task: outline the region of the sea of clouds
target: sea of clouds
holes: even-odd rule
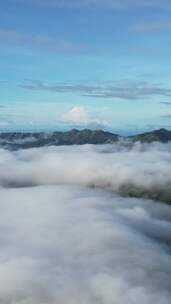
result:
[[[171,304],[171,207],[166,204],[143,198],[130,197],[129,188],[133,189],[131,195],[143,196],[147,193],[160,192],[169,191],[171,183],[171,144],[143,144],[137,143],[133,146],[120,143],[115,145],[93,146],[49,147],[15,151],[0,149],[0,303],[7,304],[135,304]]]
[[[69,184],[96,187],[107,189],[126,195],[145,197],[155,199],[171,202],[171,143],[167,144],[156,143],[148,144],[143,144],[139,143],[132,144],[128,142],[119,142],[118,144],[98,146],[94,145],[51,147],[47,147],[15,151],[9,151],[0,149],[0,185],[5,186],[27,186]]]

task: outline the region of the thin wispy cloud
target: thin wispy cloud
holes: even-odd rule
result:
[[[47,91],[59,93],[76,93],[82,96],[92,97],[99,98],[107,98],[130,99],[140,99],[147,98],[153,96],[158,96],[171,97],[171,88],[166,88],[154,85],[147,82],[140,82],[130,83],[128,80],[128,83],[125,82],[118,85],[114,83],[113,85],[109,84],[79,84],[57,83],[50,83],[39,81],[25,81],[19,85],[23,89],[39,91]]]
[[[170,31],[171,29],[171,22],[170,20],[166,21],[168,20],[142,20],[144,21],[139,21],[139,22],[135,24],[130,27],[130,31],[140,34],[141,33],[157,33],[163,31]]]
[[[171,119],[171,114],[165,114],[167,115],[163,115],[162,117],[167,119]]]
[[[161,102],[160,103],[167,106],[171,106],[171,102],[166,102],[168,101],[164,102],[165,101]]]
[[[82,49],[86,47],[85,45],[75,43],[54,38],[54,37],[39,35],[32,35],[20,32],[13,30],[0,29],[0,42],[6,42],[12,44],[23,46],[36,47],[42,49],[46,49],[56,51],[71,51],[78,50]]]
[[[95,7],[100,8],[100,7],[104,8],[123,9],[135,8],[148,7],[146,8],[153,7],[158,7],[166,9],[171,6],[171,4],[169,0],[162,0],[164,1],[158,0],[142,0],[144,1],[136,0],[121,0],[123,1],[115,0],[30,0],[14,0],[12,1],[19,2],[26,4],[32,4],[44,6],[69,7],[73,8],[76,7],[81,7],[86,8],[86,7],[90,8]]]
[[[3,85],[9,83],[5,80],[0,80],[0,85]]]

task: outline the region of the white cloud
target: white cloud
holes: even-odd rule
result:
[[[140,304],[170,304],[170,292],[171,258],[163,244],[167,244],[171,239],[171,226],[169,222],[171,215],[169,207],[158,204],[154,208],[153,203],[135,199],[121,198],[106,192],[86,188],[62,186],[57,185],[18,189],[0,189],[1,200],[0,205],[0,221],[1,225],[0,234],[0,302],[7,304],[78,304],[82,303],[87,304],[97,303],[104,304],[113,304],[113,298],[116,304],[136,304],[138,299]]]
[[[62,115],[62,120],[66,121],[64,122],[81,123],[87,123],[88,119],[89,121],[89,116],[88,112],[86,108],[82,106],[75,106],[72,108],[66,113]]]
[[[97,119],[99,118],[94,119],[88,110],[83,106],[73,106],[68,112],[64,113],[61,117],[61,121],[78,126],[83,126],[92,129],[102,129],[107,127],[108,126],[109,126],[108,122],[105,120]]]
[[[15,151],[0,150],[0,283],[0,303],[7,304],[113,304],[149,304],[170,304],[171,294],[171,257],[170,253],[171,237],[171,210],[170,206],[147,200],[128,197],[122,197],[110,191],[105,191],[104,188],[116,191],[120,185],[136,185],[148,188],[155,186],[160,190],[171,183],[171,144],[154,144],[146,145],[136,144],[132,147],[119,144],[115,145],[93,146],[53,147]],[[96,186],[102,189],[90,188]]]
[[[15,185],[26,185],[59,184],[74,184],[86,186],[90,186],[104,188],[123,193],[137,194],[153,197],[164,197],[171,196],[171,144],[144,144],[136,143],[132,146],[129,142],[125,144],[119,143],[119,144],[103,146],[93,146],[89,145],[65,147],[49,147],[19,151],[14,153],[0,150],[0,161],[1,165],[0,176],[0,185],[10,184]]]

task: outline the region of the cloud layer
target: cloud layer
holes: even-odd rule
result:
[[[158,96],[171,97],[171,89],[156,85],[146,82],[139,82],[127,81],[114,84],[80,84],[58,83],[52,83],[52,84],[40,81],[35,81],[27,80],[20,84],[19,86],[24,89],[30,90],[41,91],[47,91],[59,93],[77,93],[82,96],[100,98],[109,98],[126,99],[130,100],[148,98],[152,96]]]
[[[95,146],[87,145],[83,146],[61,147],[51,147],[12,152],[8,151],[0,150],[0,161],[1,165],[0,178],[0,185],[5,186],[16,186],[18,187],[25,186],[53,184],[73,184],[110,189],[110,190],[121,193],[125,195],[144,196],[164,200],[171,200],[171,148],[171,144],[161,144],[157,143],[149,144],[145,144],[135,143],[132,147],[132,144],[128,142],[121,143],[107,146]]]
[[[0,205],[1,210],[0,217],[1,228],[0,233],[0,242],[1,246],[0,259],[0,302],[7,304],[54,304],[58,303],[65,304],[91,304],[95,303],[106,304],[128,304],[132,304],[138,301],[142,304],[169,304],[171,296],[170,291],[171,260],[168,249],[171,241],[171,212],[168,206],[155,205],[151,202],[140,200],[123,198],[101,191],[71,186],[45,186],[41,187],[17,189],[0,189],[1,198]]]
[[[170,253],[171,239],[171,206],[139,198],[122,197],[113,192],[126,185],[134,185],[149,189],[156,187],[160,189],[171,184],[171,145],[155,144],[146,145],[136,144],[132,147],[128,143],[115,145],[93,146],[53,147],[15,151],[0,150],[0,247],[0,302],[4,304],[114,304],[134,304],[138,302],[142,304],[169,304],[171,297],[171,257]],[[92,188],[91,186],[102,188]]]

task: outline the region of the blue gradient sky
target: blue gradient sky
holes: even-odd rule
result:
[[[84,127],[101,128],[124,133],[134,133],[139,131],[161,127],[171,128],[171,1],[165,0],[122,0],[94,0],[1,0],[0,5],[0,130],[12,130],[67,129],[73,127]]]

